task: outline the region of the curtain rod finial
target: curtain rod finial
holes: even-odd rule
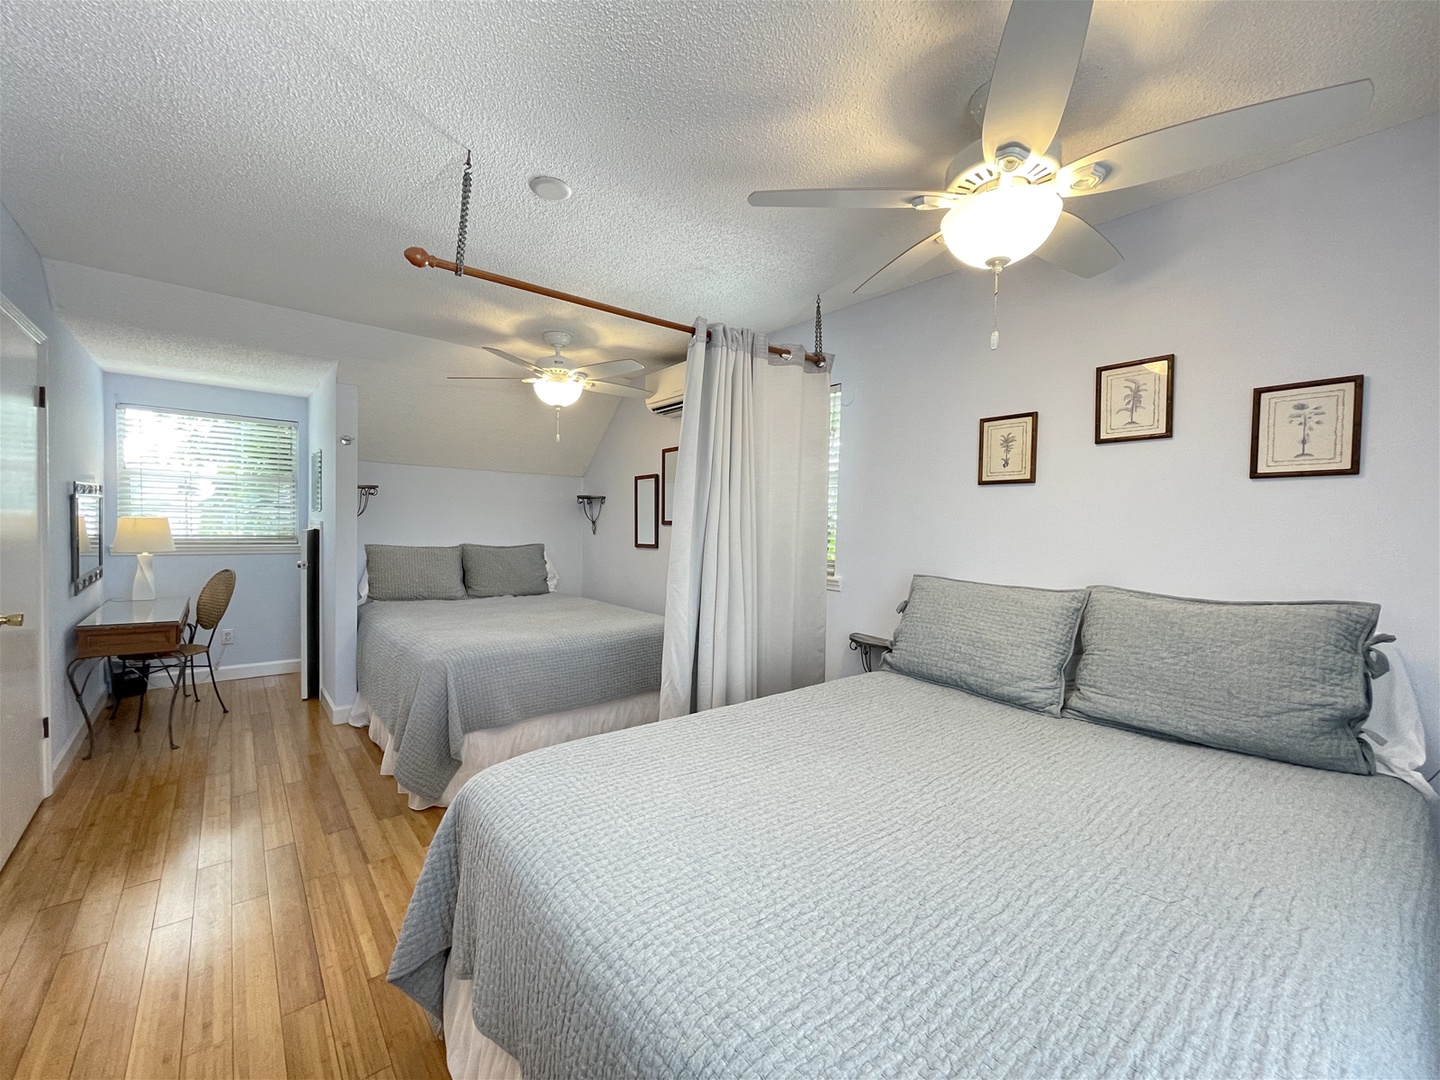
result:
[[[404,254],[406,259],[412,264],[417,267],[425,267],[430,265],[430,256],[422,247],[410,247],[405,250]]]

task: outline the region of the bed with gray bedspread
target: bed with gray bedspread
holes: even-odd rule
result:
[[[438,799],[459,766],[464,734],[548,713],[591,706],[659,689],[663,619],[657,615],[577,597],[549,593],[535,596],[499,596],[480,599],[394,601],[374,602],[361,606],[357,642],[358,690],[388,727],[396,748],[395,777],[407,790],[428,799]]]
[[[489,768],[461,790],[436,834],[395,952],[390,978],[436,1015],[446,960],[473,982],[476,1027],[519,1060],[527,1080],[549,1077],[1194,1076],[1434,1076],[1439,1074],[1440,902],[1433,825],[1419,793],[1388,777],[1318,770],[1028,711],[888,671],[536,752]]]

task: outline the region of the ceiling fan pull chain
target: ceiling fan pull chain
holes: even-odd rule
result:
[[[821,304],[821,299],[819,294],[817,294],[816,301],[814,354],[818,357],[823,357],[822,319]]]
[[[555,410],[556,424],[556,429],[555,440],[557,444],[561,441],[560,430],[560,420],[561,410],[558,406]]]
[[[472,179],[471,153],[467,148],[467,155],[462,182],[461,200],[457,236],[457,247],[455,261],[455,276],[463,276],[465,250],[467,234],[468,216]]]
[[[998,347],[999,336],[998,325],[998,290],[1000,273],[1003,265],[998,259],[992,262],[994,274],[993,303],[992,310],[992,332],[990,336],[990,349],[995,351]]]

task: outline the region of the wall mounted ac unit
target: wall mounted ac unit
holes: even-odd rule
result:
[[[649,374],[646,380],[646,385],[651,394],[646,403],[649,409],[659,415],[677,415],[683,410],[686,373],[686,363],[682,361]]]

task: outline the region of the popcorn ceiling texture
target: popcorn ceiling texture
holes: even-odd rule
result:
[[[428,417],[420,444],[387,446],[394,461],[509,469],[504,444],[522,431],[554,444],[545,409],[521,409],[515,386],[444,384],[420,358],[442,341],[452,373],[509,374],[478,345],[538,356],[542,330],[568,329],[582,361],[632,355],[652,366],[683,354],[683,336],[406,264],[400,253],[412,244],[452,258],[464,145],[476,154],[468,263],[685,322],[697,315],[766,330],[801,321],[821,290],[833,311],[856,283],[935,226],[932,215],[750,208],[744,199],[756,187],[938,184],[949,159],[976,135],[964,103],[989,76],[1006,10],[1005,4],[824,2],[629,3],[572,0],[550,4],[12,3],[0,10],[6,50],[0,61],[0,188],[7,207],[45,259],[174,285],[408,335],[357,376],[348,357],[298,350],[296,374],[276,375],[291,354],[284,342],[235,341],[242,309],[214,304],[211,326],[143,325],[93,279],[65,290],[66,314],[102,366],[184,363],[189,379],[253,379],[267,389],[311,380],[314,362],[340,362],[340,380],[362,382],[362,419],[373,431]],[[1375,106],[1356,127],[1323,140],[1140,189],[1091,197],[1075,207],[1094,223],[1436,110],[1437,16],[1433,4],[1175,4],[1098,4],[1061,136],[1069,157],[1196,116],[1364,76],[1376,82]],[[503,403],[459,462],[445,447],[485,397]],[[564,178],[577,193],[566,203],[541,202],[525,186],[537,172]],[[548,457],[526,471],[571,472],[575,463]],[[608,422],[613,403],[585,404]]]

